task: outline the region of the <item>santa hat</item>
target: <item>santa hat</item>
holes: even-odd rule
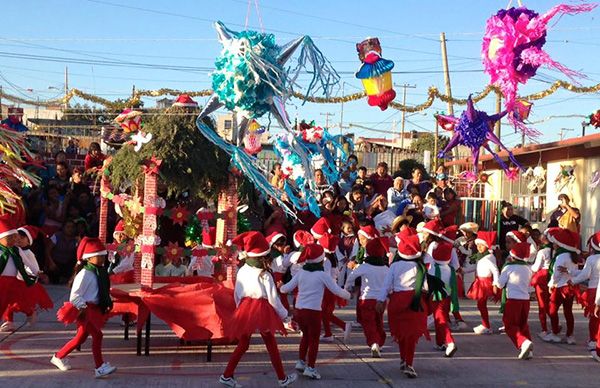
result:
[[[340,238],[329,233],[325,233],[318,241],[318,243],[323,247],[325,252],[328,253],[333,253],[335,252],[340,240]]]
[[[27,237],[29,241],[29,245],[33,244],[33,242],[37,237],[40,232],[40,229],[35,226],[30,225],[26,225],[17,229],[17,231],[20,231],[24,233]]]
[[[282,238],[286,239],[285,238],[285,235],[277,231],[272,233],[268,236],[266,238],[267,241],[271,247],[275,244],[276,241]]]
[[[17,232],[8,221],[9,220],[0,220],[0,238],[3,238],[13,234],[16,234]]]
[[[592,235],[588,241],[588,243],[594,250],[599,251],[600,251],[600,231]]]
[[[269,244],[263,235],[259,232],[254,231],[250,231],[241,234],[236,237],[231,242],[236,245],[245,252],[248,257],[261,257],[266,255],[270,252],[270,248]]]
[[[498,234],[494,231],[480,231],[477,233],[477,237],[475,240],[475,244],[480,244],[485,246],[490,250],[491,250],[495,247],[497,235]]]
[[[422,227],[422,231],[431,234],[435,236],[440,237],[443,229],[443,225],[439,219],[429,221]]]
[[[361,226],[358,232],[358,235],[361,235],[370,240],[380,236],[379,232],[374,226],[370,225],[364,225],[366,226]]]
[[[443,229],[440,237],[444,240],[452,244],[454,243],[458,236],[458,226],[456,225],[452,225],[448,227],[444,229]]]
[[[205,228],[202,233],[202,246],[205,248],[214,248],[216,244],[216,227],[209,227],[207,232]]]
[[[386,238],[378,237],[369,241],[366,246],[366,250],[367,256],[374,257],[385,257],[389,251],[389,240]]]
[[[548,240],[553,243],[566,250],[579,254],[581,252],[578,248],[580,239],[579,235],[575,232],[571,231],[567,229],[559,228],[553,228],[548,230]]]
[[[400,243],[401,238],[404,236],[408,236],[417,235],[417,230],[411,227],[406,227],[396,234],[395,237],[396,244],[399,245]]]
[[[442,241],[437,243],[435,247],[432,252],[432,256],[435,261],[444,262],[449,262],[451,259],[453,246],[450,242]]]
[[[527,236],[523,233],[517,230],[513,230],[515,231],[510,231],[506,234],[506,238],[510,238],[511,239],[517,243],[522,243],[527,241]]]
[[[402,258],[408,260],[415,260],[421,256],[421,248],[420,241],[418,235],[408,235],[406,236],[401,236],[399,241],[397,254]]]
[[[294,233],[293,238],[294,245],[298,248],[303,247],[307,245],[315,242],[315,240],[313,236],[308,232],[303,230],[299,230]]]
[[[465,232],[470,232],[475,234],[477,233],[479,229],[479,225],[473,222],[467,222],[460,225],[459,230]]]
[[[80,262],[96,256],[107,255],[107,251],[105,245],[97,238],[83,237],[78,246],[77,251],[77,258],[78,262]]]
[[[517,242],[510,251],[510,256],[518,260],[525,261],[529,259],[530,255],[530,250],[531,246],[529,243],[525,242]]]
[[[303,250],[300,254],[298,259],[298,263],[318,263],[324,260],[324,248],[320,245],[313,243],[306,245]]]
[[[172,104],[173,106],[188,107],[198,107],[198,103],[193,100],[189,95],[185,94],[182,94],[177,97],[176,101]]]
[[[114,229],[113,233],[122,232],[124,232],[124,223],[123,219],[122,219],[118,221]]]
[[[317,220],[313,226],[310,231],[314,238],[318,239],[322,237],[325,233],[331,233],[331,231],[329,223],[326,218],[322,217],[318,220]]]

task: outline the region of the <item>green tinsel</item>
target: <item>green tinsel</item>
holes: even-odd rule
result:
[[[246,216],[241,213],[238,212],[237,217],[237,233],[239,234],[250,231],[251,230],[251,226]]]
[[[185,246],[191,246],[200,245],[202,242],[202,231],[203,231],[201,223],[196,216],[189,218],[191,218],[185,229]]]

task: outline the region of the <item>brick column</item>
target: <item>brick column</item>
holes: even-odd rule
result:
[[[152,212],[145,211],[143,217],[143,223],[141,251],[141,286],[152,287],[154,280],[155,249],[154,240],[157,227],[157,216]],[[144,197],[143,204],[146,209],[156,206],[157,192],[157,176],[155,172],[145,172]]]
[[[233,239],[237,234],[237,209],[238,203],[237,178],[232,174],[230,174],[228,187],[218,195],[218,210],[219,217],[216,226],[216,240],[217,246],[224,246],[228,240]],[[228,263],[226,268],[227,284],[232,286],[235,282],[236,268],[234,264],[230,264],[231,253],[228,253],[229,257],[224,258]]]
[[[110,191],[110,185],[107,177],[103,175],[101,178],[101,189],[100,202],[99,225],[99,233],[98,237],[105,245],[107,241],[107,229],[108,207],[108,199],[103,194],[104,191]]]

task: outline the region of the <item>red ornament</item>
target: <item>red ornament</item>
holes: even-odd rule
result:
[[[600,110],[597,110],[595,113],[591,114],[589,118],[590,120],[590,124],[596,128],[600,128]]]
[[[178,224],[182,226],[183,226],[183,224],[187,222],[190,213],[184,206],[178,205],[171,210],[171,214],[170,217],[173,222],[173,224]]]
[[[161,163],[162,165],[162,160],[158,159],[154,156],[152,156],[150,160],[148,160],[144,161],[144,163],[143,170],[144,174],[158,174]]]
[[[165,254],[168,258],[172,260],[173,259],[179,258],[182,256],[183,252],[183,248],[178,245],[178,243],[174,242],[169,242],[167,246],[165,248]]]

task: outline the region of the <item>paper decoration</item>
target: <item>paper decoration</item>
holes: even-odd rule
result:
[[[261,142],[263,133],[265,132],[265,128],[259,124],[256,120],[252,120],[249,125],[244,140],[245,151],[251,155],[255,155],[259,153],[262,149],[262,144]]]
[[[528,191],[535,192],[536,190],[540,190],[545,186],[546,182],[546,170],[541,166],[537,166],[534,168],[529,167],[523,175],[524,179],[529,179],[529,183],[527,185]]]
[[[360,79],[368,97],[368,104],[372,106],[377,106],[382,110],[387,109],[389,103],[394,100],[396,93],[393,88],[392,73],[394,62],[381,57],[381,47],[378,38],[369,38],[357,44],[356,48],[358,52],[359,58],[363,63],[359,69],[355,74],[356,78]]]
[[[142,112],[135,110],[129,109],[125,109],[114,119],[126,133],[135,133],[141,129],[142,119]]]
[[[596,189],[600,183],[600,170],[597,170],[591,175],[590,180],[588,185],[588,189],[590,193],[594,193]]]
[[[190,212],[184,206],[178,205],[171,210],[170,219],[172,220],[173,224],[178,224],[182,226],[183,226],[183,224],[188,222],[188,219],[190,215]]]
[[[567,187],[572,185],[576,180],[574,172],[576,166],[572,165],[561,165],[561,170],[557,176],[554,181],[556,192],[560,192]]]
[[[600,128],[600,110],[597,110],[597,111],[589,116],[589,119],[590,125],[594,126],[596,128]]]

